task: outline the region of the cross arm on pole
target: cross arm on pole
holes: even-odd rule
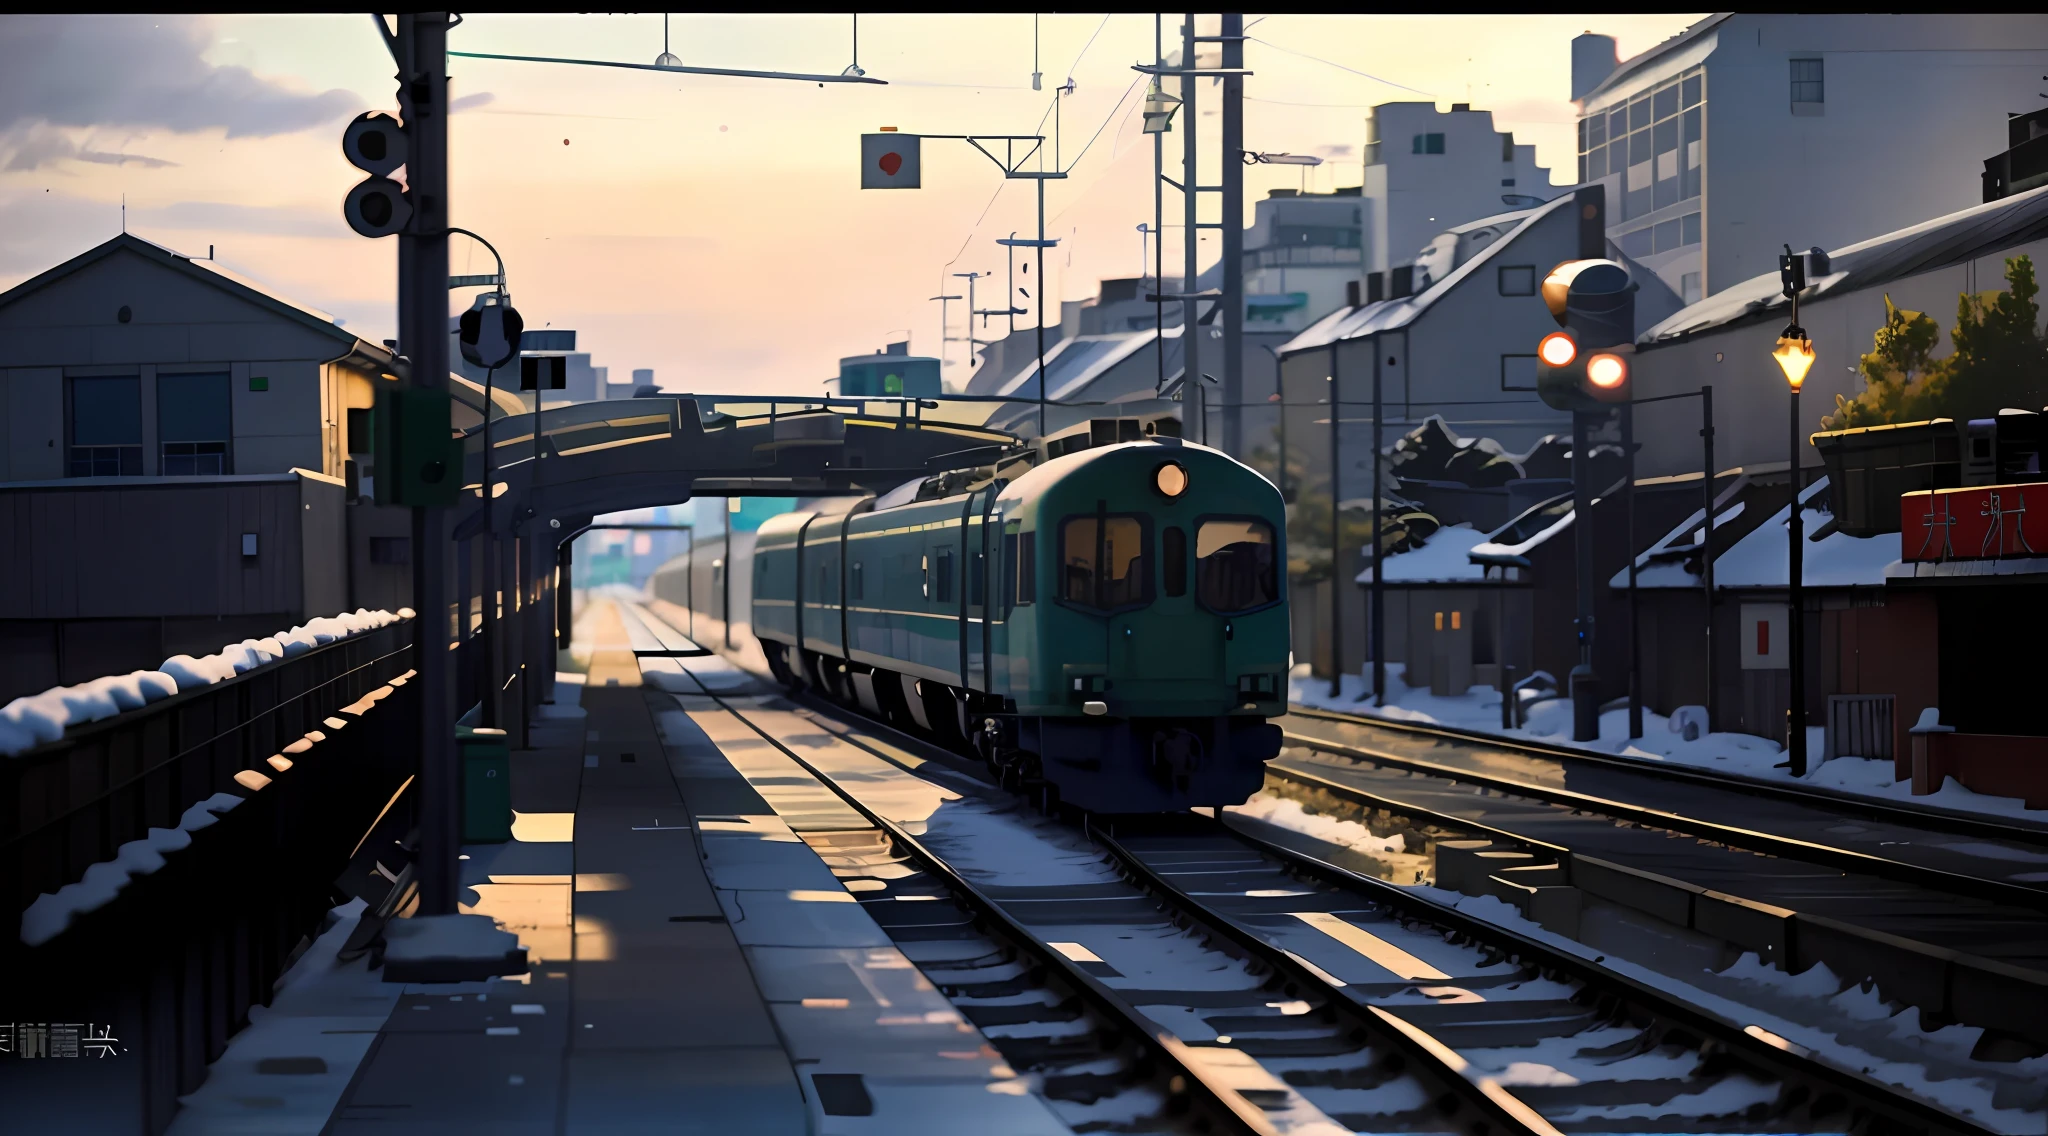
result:
[[[1131,69],[1146,74],[1161,77],[1213,76],[1219,77],[1232,76],[1250,76],[1254,74],[1251,70],[1243,68],[1187,68],[1138,64],[1133,64]]]

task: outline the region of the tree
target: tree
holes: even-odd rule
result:
[[[1897,309],[1886,295],[1886,324],[1874,336],[1873,350],[1859,359],[1865,387],[1852,401],[1837,395],[1835,412],[1821,419],[1822,428],[1832,430],[1946,417],[1961,420],[1994,416],[2002,407],[2038,408],[2048,394],[2048,346],[2038,329],[2038,287],[2030,257],[2024,255],[2005,260],[2007,290],[1960,295],[1951,355],[1937,360],[1930,357],[1940,338],[1939,324],[1924,313]]]
[[[1875,333],[1873,350],[1859,358],[1859,369],[1867,386],[1852,402],[1837,394],[1835,412],[1821,419],[1823,430],[1855,428],[1932,417],[1921,412],[1930,401],[1929,382],[1938,378],[1944,367],[1929,358],[1940,337],[1939,323],[1922,312],[1897,309],[1888,293],[1884,298],[1887,323]]]

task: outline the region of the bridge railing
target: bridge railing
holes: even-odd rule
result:
[[[102,721],[71,727],[63,738],[0,762],[0,906],[0,936],[15,940],[22,911],[40,896],[80,880],[89,866],[114,859],[123,844],[147,838],[150,828],[176,828],[185,809],[219,791],[237,791],[235,775],[247,769],[271,774],[267,761],[313,731],[333,732],[329,720],[412,666],[412,621],[408,619],[333,642],[211,685],[191,689]]]

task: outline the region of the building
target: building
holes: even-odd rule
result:
[[[1245,333],[1296,333],[1323,316],[1352,301],[1351,293],[1364,275],[1365,202],[1359,187],[1343,187],[1330,194],[1310,194],[1279,188],[1254,205],[1254,220],[1244,238]]]
[[[411,602],[408,512],[374,506],[370,421],[377,390],[407,374],[388,344],[367,343],[331,316],[283,297],[218,265],[123,233],[0,294],[0,546],[10,550],[0,594],[0,698],[160,664],[170,654],[210,654],[226,643],[275,633],[310,618],[362,607],[393,609]],[[481,423],[482,389],[451,375],[456,429]],[[493,403],[497,416],[521,411],[517,395],[499,390]]]
[[[1556,326],[1537,292],[1542,279],[1558,262],[1615,253],[1597,226],[1587,227],[1582,211],[1601,208],[1601,191],[1595,186],[1532,208],[1488,217],[1446,229],[1411,264],[1368,278],[1366,302],[1334,313],[1279,348],[1288,439],[1307,456],[1311,479],[1326,483],[1330,448],[1327,405],[1332,380],[1344,407],[1335,447],[1357,459],[1340,458],[1340,500],[1369,493],[1371,408],[1378,390],[1386,441],[1433,416],[1464,434],[1485,436],[1510,449],[1526,448],[1545,435],[1569,429],[1569,418],[1542,403],[1536,393],[1536,343]],[[1643,325],[1676,310],[1677,300],[1651,273],[1638,269],[1637,319]],[[1259,443],[1280,444],[1278,436]]]
[[[546,391],[547,404],[634,397],[634,383],[611,383],[608,378],[608,367],[592,365],[590,353],[577,351],[577,333],[574,329],[529,328],[522,333],[520,351],[522,355],[560,356],[564,358],[565,385],[563,389]],[[534,395],[530,392],[520,393],[520,376],[511,363],[493,372],[468,362],[460,352],[458,318],[452,317],[450,323],[450,360],[455,372],[479,388],[490,382],[494,389],[508,391],[521,408],[513,413],[532,410]]]
[[[840,397],[936,397],[943,393],[939,359],[909,355],[909,341],[893,342],[873,354],[841,358],[839,365],[839,374],[831,384]]]
[[[1452,226],[1501,213],[1504,208],[1545,202],[1567,187],[1553,186],[1549,169],[1535,165],[1533,145],[1516,144],[1511,133],[1495,130],[1491,111],[1474,111],[1469,104],[1455,103],[1449,112],[1438,112],[1432,102],[1397,102],[1376,105],[1368,116],[1361,209],[1363,262],[1366,271],[1386,272],[1404,263],[1412,250],[1424,248],[1433,236]]]
[[[1885,325],[1887,296],[1898,308],[1928,312],[1943,325],[1935,355],[1947,355],[1958,295],[2004,289],[2004,260],[2029,254],[2038,269],[2048,269],[2048,186],[1978,205],[1831,251],[1826,273],[1812,272],[1801,301],[1800,322],[1814,341],[1817,358],[1801,393],[1802,433],[1820,429],[1820,418],[1834,410],[1836,396],[1853,399],[1863,387],[1857,358],[1872,350],[1874,333]],[[1770,272],[1738,283],[1647,328],[1637,339],[1636,397],[1647,398],[1714,387],[1719,455],[1727,466],[1787,461],[1787,387],[1769,355],[1790,314],[1774,264]],[[1668,473],[1687,468],[1699,419],[1690,400],[1643,408],[1636,421],[1646,473]],[[1801,463],[1810,480],[1820,461],[1802,445]]]
[[[1781,246],[1832,248],[1978,204],[1983,160],[2008,146],[2001,113],[2038,105],[2041,75],[2048,70],[2048,21],[2035,14],[1919,14],[1716,14],[1634,58],[1617,62],[1611,38],[1590,33],[1574,41],[1572,97],[1579,110],[1579,181],[1608,186],[1610,235],[1621,249],[1658,273],[1689,303],[1774,269]]]

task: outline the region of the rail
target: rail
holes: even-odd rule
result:
[[[1984,878],[1728,824],[1542,784],[1528,780],[1392,754],[1285,731],[1285,743],[1450,781],[1470,784],[1570,808],[1725,843],[1731,846],[1992,901],[2048,912],[2048,888]]]
[[[1423,724],[1355,715],[1290,704],[1289,715],[1384,730],[1393,733],[1481,743],[1498,748],[1556,760],[1627,771],[1765,797],[1793,801],[1895,823],[1966,835],[1977,835],[2039,844],[2048,843],[2048,824],[1983,816],[1930,805],[1901,805],[1850,792],[1809,785],[1792,785],[1668,762],[1651,762],[1592,750],[1503,737],[1483,731],[1439,724]],[[1388,755],[1387,761],[1404,760]]]

